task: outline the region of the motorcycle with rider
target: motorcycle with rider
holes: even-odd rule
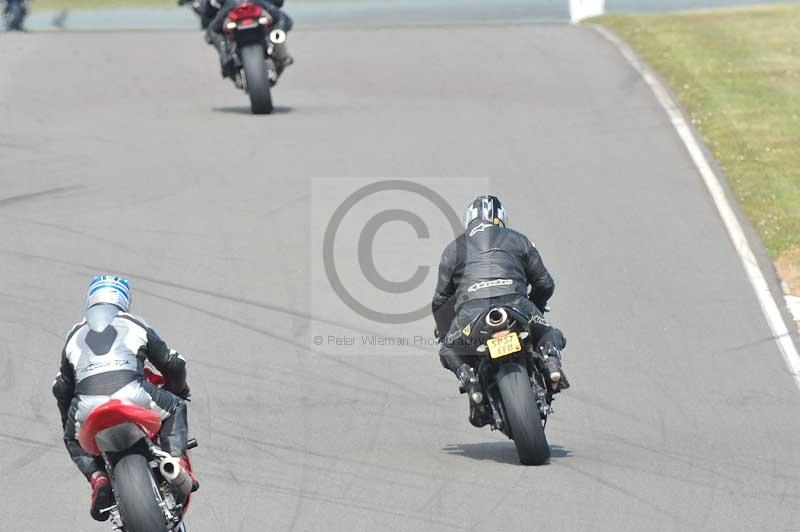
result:
[[[184,518],[192,495],[200,487],[187,454],[197,443],[188,436],[187,406],[190,396],[184,357],[169,347],[145,320],[128,312],[131,299],[129,282],[121,276],[105,275],[93,277],[89,285],[84,318],[69,331],[61,356],[61,365],[52,387],[60,412],[65,445],[72,460],[90,484],[92,489],[90,514],[97,521],[109,521],[117,532],[185,532]]]
[[[287,35],[293,25],[292,19],[282,10],[283,0],[179,0],[179,5],[190,4],[200,18],[201,26],[205,31],[205,40],[218,51],[222,77],[231,79],[236,87],[248,93],[251,101],[251,109],[254,114],[269,114],[273,109],[271,90],[283,72],[294,61],[286,46]]]
[[[465,230],[443,252],[438,272],[438,281],[432,305],[442,365],[457,377],[460,391],[468,395],[470,423],[477,427],[489,425],[494,430],[500,430],[514,441],[521,463],[528,465],[542,465],[550,458],[550,450],[544,431],[555,395],[570,386],[561,364],[561,350],[566,347],[566,339],[560,330],[552,326],[544,316],[548,301],[554,293],[555,284],[537,249],[527,237],[509,228],[506,210],[497,197],[488,195],[476,198],[465,210],[464,221]]]

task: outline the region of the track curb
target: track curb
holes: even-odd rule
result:
[[[739,221],[735,207],[735,200],[727,196],[726,185],[712,158],[687,119],[682,109],[666,84],[634,50],[631,46],[611,30],[601,25],[591,23],[590,27],[613,46],[642,78],[664,111],[685,148],[715,206],[752,287],[775,342],[797,387],[800,388],[800,354],[794,340],[798,332],[800,309],[786,294],[773,293],[769,279],[776,279],[766,273],[766,265],[761,266],[745,231],[746,222]],[[794,323],[794,332],[790,328],[787,311],[791,313]],[[783,309],[781,305],[779,295],[783,296]],[[787,304],[795,307],[787,309]]]

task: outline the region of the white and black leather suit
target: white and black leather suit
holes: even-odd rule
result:
[[[163,450],[176,457],[185,456],[188,436],[188,428],[185,398],[189,392],[186,382],[185,360],[176,352],[169,349],[164,341],[142,319],[120,311],[103,332],[92,331],[86,321],[76,324],[67,336],[61,359],[61,367],[53,385],[53,393],[57,400],[64,429],[64,441],[71,458],[88,480],[94,472],[105,470],[102,461],[86,453],[77,440],[81,424],[85,422],[92,409],[112,399],[119,399],[157,412],[163,420],[159,442]],[[164,388],[158,388],[144,378],[144,364],[147,359],[165,378]]]
[[[479,218],[470,223],[463,234],[450,243],[443,253],[438,273],[438,281],[432,304],[432,308],[441,345],[440,354],[442,365],[454,372],[464,363],[472,365],[475,354],[463,341],[462,329],[487,308],[497,305],[506,305],[516,309],[531,317],[530,328],[534,344],[538,350],[549,343],[558,350],[565,348],[566,341],[560,330],[552,327],[543,317],[543,311],[555,288],[554,280],[544,265],[539,253],[530,240],[517,231],[489,223]]]

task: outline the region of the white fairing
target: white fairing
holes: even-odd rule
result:
[[[98,332],[104,332],[116,316],[120,312],[119,308],[111,304],[97,304],[86,310],[85,316],[87,323],[91,330]]]

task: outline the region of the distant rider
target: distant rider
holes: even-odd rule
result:
[[[66,447],[73,461],[92,485],[91,514],[95,520],[106,521],[110,513],[100,511],[113,505],[114,498],[103,461],[86,453],[77,440],[80,425],[84,423],[93,409],[111,399],[120,399],[157,412],[163,420],[159,442],[163,450],[180,459],[193,481],[192,492],[200,486],[189,470],[186,455],[188,432],[186,400],[189,396],[184,357],[168,348],[166,344],[144,320],[128,313],[130,302],[129,281],[119,276],[98,276],[93,278],[89,286],[84,320],[74,326],[67,336],[61,359],[61,368],[53,384],[53,393],[57,400],[62,422]],[[145,361],[149,361],[165,378],[164,388],[158,388],[145,379],[143,372]]]
[[[239,4],[246,2],[257,4],[266,10],[274,20],[276,29],[280,29],[287,33],[292,29],[293,21],[287,14],[280,9],[284,4],[284,0],[205,0],[201,19],[211,19],[206,32],[206,40],[216,48],[219,54],[222,76],[227,77],[233,74],[234,57],[223,34],[223,22],[228,13]],[[285,68],[293,63],[293,59],[287,50],[286,42],[274,45],[273,56],[279,76]]]
[[[25,18],[27,14],[27,6],[25,0],[6,0],[3,13],[6,24],[6,29],[9,31],[25,31],[23,24]]]
[[[554,292],[555,284],[535,247],[527,237],[507,227],[507,214],[498,197],[488,195],[479,197],[466,207],[464,216],[465,232],[457,237],[444,251],[440,262],[438,282],[432,304],[440,347],[440,359],[443,366],[454,373],[463,387],[478,382],[474,372],[475,354],[463,341],[463,328],[489,307],[500,304],[510,306],[530,316],[529,326],[535,348],[546,357],[547,377],[553,391],[569,388],[569,384],[561,367],[561,351],[567,343],[560,330],[553,327],[543,317],[547,302]]]

